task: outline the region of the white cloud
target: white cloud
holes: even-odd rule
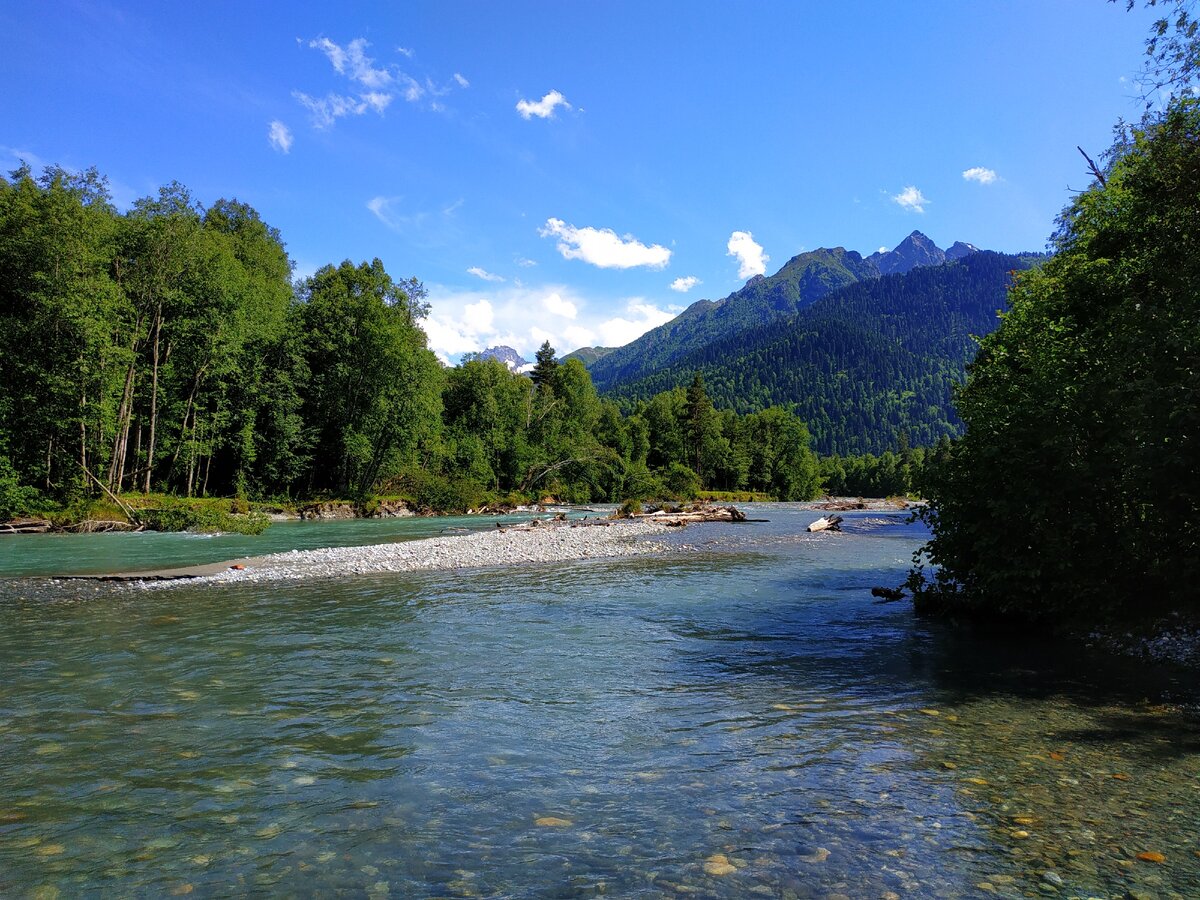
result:
[[[401,201],[403,197],[386,197],[381,195],[372,198],[367,202],[366,206],[384,225],[395,230],[401,230],[407,225],[413,224],[423,217],[419,214],[406,216],[398,214],[395,210],[395,205]]]
[[[490,302],[485,297],[476,303],[465,306],[463,322],[467,330],[473,334],[483,334],[492,330],[494,319],[494,310]]]
[[[515,263],[519,266],[525,268],[533,267],[537,265],[536,261],[522,257],[515,258]]]
[[[598,327],[601,337],[601,345],[608,347],[622,346],[636,339],[646,332],[667,322],[674,318],[674,314],[647,303],[638,297],[629,301],[626,308],[629,317],[614,317],[600,323]]]
[[[557,249],[565,259],[579,259],[601,268],[613,268],[624,269],[642,266],[657,269],[665,267],[671,258],[671,251],[660,244],[646,246],[631,235],[626,235],[623,239],[610,229],[598,229],[590,227],[578,228],[556,218],[550,218],[539,232],[542,237],[558,237]]]
[[[570,348],[564,351],[569,352],[575,349],[586,346],[591,346],[595,339],[595,333],[590,329],[576,325],[572,325],[563,330],[563,336],[566,341],[565,348]]]
[[[563,94],[556,90],[552,90],[537,101],[531,101],[524,99],[519,100],[515,108],[524,120],[528,120],[535,116],[542,119],[553,118],[555,109],[560,106],[568,110],[573,108]]]
[[[456,71],[453,75],[454,80],[458,83],[459,86],[465,89],[470,87],[470,83],[468,79]]]
[[[733,231],[727,243],[727,255],[737,258],[739,265],[739,278],[748,278],[752,276],[765,274],[766,264],[770,258],[763,251],[763,247],[753,240],[752,233],[748,231]]]
[[[285,154],[289,153],[291,147],[294,139],[291,131],[281,120],[274,120],[269,124],[268,138],[271,145],[277,150]]]
[[[924,208],[929,202],[917,187],[909,185],[905,187],[901,192],[891,197],[893,201],[903,208],[909,210],[919,213],[924,213]]]
[[[404,96],[405,100],[411,103],[419,101],[425,94],[425,88],[418,82],[410,76],[402,74],[399,79],[403,87]]]
[[[530,360],[545,339],[562,354],[581,346],[600,344],[607,346],[624,345],[650,329],[670,320],[678,312],[663,309],[640,297],[611,300],[585,297],[566,284],[549,284],[521,287],[511,284],[464,289],[433,284],[429,286],[430,315],[422,322],[432,350],[447,361],[465,352],[482,350],[490,346],[508,345]]]
[[[387,93],[377,92],[369,92],[360,96],[365,104],[381,116],[393,98],[393,95]]]
[[[562,298],[559,293],[555,292],[542,297],[542,307],[548,312],[554,315],[573,320],[578,316],[578,308],[571,302]]]
[[[504,277],[497,274],[491,273],[478,266],[473,266],[466,269],[467,273],[487,282],[499,283],[505,281]]]
[[[384,88],[392,82],[393,76],[386,68],[374,68],[374,59],[366,56],[365,49],[371,45],[363,38],[354,39],[344,48],[325,37],[310,41],[309,47],[320,50],[325,53],[336,71],[369,89]]]
[[[998,180],[998,176],[995,171],[984,167],[975,166],[962,172],[962,176],[965,180],[977,182],[984,185],[991,184]]]
[[[363,99],[331,93],[322,98],[316,98],[302,92],[295,91],[292,96],[310,111],[314,126],[321,129],[331,127],[337,119],[350,115],[362,115],[372,108],[379,112],[383,112],[377,100],[370,103]]]
[[[669,285],[670,289],[677,292],[685,293],[703,282],[698,277],[694,276],[678,277]]]
[[[408,58],[413,58],[414,52],[411,48],[407,48],[402,46],[396,46],[396,52]]]

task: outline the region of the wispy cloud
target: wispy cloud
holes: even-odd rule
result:
[[[420,212],[408,214],[403,214],[398,207],[404,197],[398,196],[389,197],[380,195],[372,198],[366,204],[367,208],[382,224],[394,230],[401,231],[414,225],[418,225],[427,218],[426,214]]]
[[[545,119],[554,118],[555,109],[560,106],[568,110],[573,108],[562,93],[556,90],[552,90],[537,101],[532,101],[525,99],[519,100],[515,108],[523,119],[528,120],[534,117]]]
[[[337,72],[369,89],[385,88],[393,82],[393,75],[385,68],[376,68],[374,59],[366,56],[365,50],[371,45],[363,38],[356,38],[343,48],[326,37],[321,37],[310,42],[309,47],[323,51]]]
[[[685,293],[703,282],[697,276],[687,276],[674,279],[669,286],[671,290],[681,293]]]
[[[727,255],[736,258],[739,264],[739,278],[748,278],[752,276],[765,274],[767,263],[770,257],[765,254],[762,246],[755,242],[750,231],[733,231],[727,243]]]
[[[538,231],[542,237],[558,237],[557,249],[564,259],[579,259],[601,268],[625,269],[643,266],[660,270],[668,264],[672,251],[661,245],[645,245],[631,235],[619,236],[611,229],[598,229],[591,227],[578,228],[567,224],[562,219],[552,218]]]
[[[523,257],[517,257],[514,261],[519,267],[526,268],[534,267],[538,264],[534,260]]]
[[[473,266],[466,269],[467,273],[487,282],[500,283],[506,281],[503,276],[489,272],[478,266]]]
[[[931,202],[921,194],[921,191],[916,187],[911,185],[905,187],[897,194],[891,196],[892,201],[896,203],[903,208],[918,213],[924,213],[924,207]]]
[[[470,88],[470,81],[460,73],[455,72],[453,76],[454,79],[461,88]]]
[[[313,124],[316,128],[323,129],[330,127],[341,117],[362,115],[372,108],[381,113],[390,100],[390,96],[382,95],[371,102],[359,97],[351,97],[334,93],[328,94],[324,97],[314,97],[299,91],[293,91],[293,97],[310,112]],[[387,101],[381,98],[388,97]]]
[[[270,145],[280,152],[288,154],[293,144],[293,137],[292,133],[285,123],[279,120],[274,120],[270,122],[268,132],[268,138]]]
[[[963,171],[962,174],[963,179],[970,181],[974,181],[984,185],[992,184],[997,181],[999,177],[995,171],[984,167],[975,166]]]

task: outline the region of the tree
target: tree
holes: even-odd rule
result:
[[[441,424],[442,369],[427,347],[425,333],[414,323],[414,300],[388,276],[380,260],[355,265],[347,260],[337,267],[325,266],[299,284],[301,346],[308,374],[302,412],[316,464],[309,472],[308,490],[325,490],[340,494],[365,495],[383,478],[416,461],[420,448],[434,440]]]
[[[1018,280],[999,330],[984,340],[957,403],[968,428],[963,438],[926,479],[931,502],[924,515],[934,532],[925,556],[937,569],[928,576],[918,568],[910,578],[924,609],[958,609],[1035,618],[1093,618],[1195,606],[1200,573],[1200,416],[1200,366],[1195,365],[1200,330],[1200,104],[1190,97],[1174,100],[1164,112],[1119,135],[1102,180],[1075,199],[1062,216],[1053,259]]]

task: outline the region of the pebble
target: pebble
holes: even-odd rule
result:
[[[1045,871],[1042,876],[1043,880],[1057,887],[1062,887],[1064,883],[1062,877],[1053,871]]]
[[[799,859],[804,862],[816,864],[825,862],[830,857],[830,851],[822,847],[818,847],[811,853],[799,856]]]
[[[570,827],[573,823],[572,821],[564,818],[552,816],[543,816],[535,819],[535,825],[543,827]]]

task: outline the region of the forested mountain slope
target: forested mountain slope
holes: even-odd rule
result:
[[[878,269],[857,253],[840,248],[821,249],[797,255],[771,277],[755,276],[741,289],[718,301],[702,300],[693,304],[673,320],[648,332],[629,344],[613,350],[594,361],[589,368],[597,388],[603,390],[648,376],[665,367],[674,367],[681,357],[722,338],[790,315],[830,292],[863,279],[878,278]]]
[[[904,439],[914,446],[931,445],[943,435],[958,433],[961,423],[950,404],[953,386],[960,382],[977,346],[971,335],[988,335],[998,324],[997,312],[1004,308],[1012,270],[1029,268],[1039,257],[976,252],[951,263],[853,283],[829,293],[786,318],[746,328],[707,343],[636,379],[610,382],[607,393],[623,405],[688,382],[699,371],[715,404],[744,412],[774,405],[790,405],[810,427],[818,453],[861,453],[894,449]]]

